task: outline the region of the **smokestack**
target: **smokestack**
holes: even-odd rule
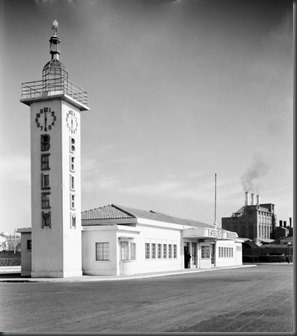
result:
[[[257,195],[257,204],[259,207],[260,203],[260,195]]]
[[[254,193],[251,193],[251,205],[254,205]]]
[[[290,228],[291,227],[292,229],[292,217],[289,217]]]
[[[284,221],[284,226],[286,229],[286,221]]]
[[[249,194],[247,190],[245,193],[245,205],[248,206],[248,198]]]
[[[279,220],[279,226],[282,227],[282,220]]]

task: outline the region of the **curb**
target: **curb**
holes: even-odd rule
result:
[[[112,281],[118,281],[129,280],[144,279],[169,276],[190,274],[215,271],[233,269],[255,267],[258,265],[238,265],[240,266],[235,266],[215,268],[203,269],[174,271],[154,273],[148,274],[139,274],[128,276],[84,276],[80,277],[58,278],[13,278],[0,278],[0,282],[22,283],[37,282],[56,282],[60,283],[67,282],[89,282]],[[4,272],[9,273],[9,270]],[[10,272],[12,274],[17,272]],[[1,268],[0,273],[1,275]]]

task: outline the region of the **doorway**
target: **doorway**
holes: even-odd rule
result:
[[[197,243],[195,242],[193,242],[192,245],[191,257],[192,263],[193,268],[197,268]]]
[[[190,251],[190,243],[184,243],[184,268],[186,269],[190,268],[190,262],[191,258]]]
[[[211,244],[211,265],[213,265],[214,267],[215,263],[215,244]]]

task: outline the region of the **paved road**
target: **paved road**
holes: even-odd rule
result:
[[[0,283],[1,303],[0,321],[1,331],[22,332],[293,332],[293,266],[286,264],[280,265],[260,265],[256,267],[207,272],[148,279],[103,282],[19,283]]]

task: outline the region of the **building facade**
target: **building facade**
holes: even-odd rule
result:
[[[228,230],[236,232],[240,237],[245,238],[249,238],[253,240],[259,240],[268,242],[273,240],[273,232],[275,228],[276,224],[276,219],[275,208],[274,204],[270,203],[266,203],[264,204],[260,203],[260,197],[258,194],[255,202],[254,198],[254,194],[250,194],[250,202],[249,199],[249,194],[250,193],[246,192],[245,197],[245,205],[238,210],[229,217],[222,217],[222,228]]]
[[[22,275],[34,277],[64,277],[79,276],[83,274],[96,275],[120,275],[175,270],[187,268],[208,268],[218,266],[241,265],[241,243],[236,233],[216,228],[208,224],[172,217],[152,211],[145,211],[113,205],[81,212],[81,187],[80,172],[81,168],[80,143],[80,121],[81,113],[88,110],[87,101],[87,93],[69,80],[66,68],[59,60],[60,54],[59,48],[60,40],[57,34],[58,23],[53,21],[53,34],[50,39],[50,49],[51,59],[42,69],[42,80],[23,83],[21,101],[30,107],[31,141],[31,201],[32,227],[17,230],[22,234],[21,243]]]
[[[242,241],[236,233],[221,229],[201,222],[173,217],[154,211],[146,211],[114,204],[85,211],[81,213],[82,223],[81,235],[82,243],[82,273],[86,275],[103,276],[114,276],[140,274],[155,272],[174,271],[189,269],[205,269],[217,267],[242,265]],[[22,233],[22,249],[26,252],[22,256],[22,275],[30,275],[30,254],[34,249],[34,240],[31,247],[32,236],[29,229],[18,230]]]

